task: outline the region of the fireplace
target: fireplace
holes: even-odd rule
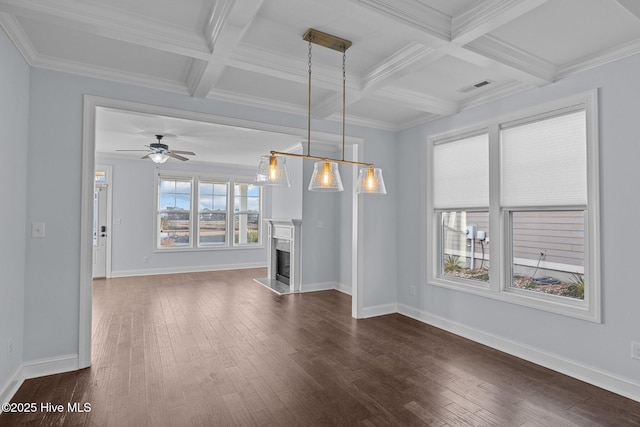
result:
[[[268,224],[267,253],[267,263],[268,277],[255,280],[278,294],[299,293],[301,289],[300,248],[300,234],[301,220],[297,219],[269,219],[264,221]]]
[[[291,268],[290,261],[290,241],[285,240],[281,239],[276,239],[276,272],[275,276],[276,280],[285,284],[290,285],[290,272]]]

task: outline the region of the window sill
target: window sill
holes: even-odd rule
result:
[[[224,245],[212,247],[202,247],[196,248],[190,247],[178,248],[174,247],[166,248],[154,248],[153,251],[155,253],[168,253],[191,252],[206,252],[225,251],[246,250],[265,249],[264,243],[259,245],[242,245],[230,246]]]
[[[601,317],[599,312],[590,306],[586,300],[575,300],[571,298],[556,296],[517,289],[510,289],[497,291],[490,288],[489,284],[486,285],[459,281],[448,280],[438,276],[427,281],[426,285],[439,287],[475,295],[539,310],[588,321],[596,323],[601,323]]]

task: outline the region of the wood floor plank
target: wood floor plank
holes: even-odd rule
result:
[[[252,280],[266,275],[264,269],[241,270],[95,280],[93,296],[92,368],[25,381],[12,401],[60,404],[89,403],[91,412],[65,412],[1,413],[0,426],[117,426],[148,427],[178,426],[435,426],[576,427],[640,426],[640,404],[398,314],[358,320],[351,318],[351,297],[336,291],[279,296]]]

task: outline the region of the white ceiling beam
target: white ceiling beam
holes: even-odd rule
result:
[[[210,57],[211,51],[205,40],[201,35],[176,27],[164,22],[153,22],[146,18],[121,13],[102,7],[95,3],[91,3],[66,0],[59,0],[52,2],[41,0],[0,0],[0,11],[12,13],[19,17],[23,17],[46,23],[53,24],[70,29],[130,43],[188,57],[206,59]]]
[[[549,0],[490,0],[481,2],[453,17],[451,21],[451,42],[457,45],[464,45],[485,35],[505,24],[525,14],[547,2]]]
[[[255,18],[264,0],[217,0],[212,8],[205,31],[205,36],[214,54],[206,61],[194,61],[191,69],[187,78],[187,83],[193,97],[204,98],[216,84],[224,72],[228,58],[233,54],[234,49],[238,46],[244,35]]]

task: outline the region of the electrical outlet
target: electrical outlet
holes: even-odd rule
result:
[[[415,296],[416,292],[416,287],[415,285],[411,285],[410,288],[410,294],[411,296]]]
[[[632,352],[631,356],[633,359],[637,359],[640,360],[640,342],[631,342],[631,346]]]
[[[149,258],[148,256],[144,256],[142,260],[143,263],[149,263]]]
[[[7,342],[7,349],[9,356],[12,353],[13,349],[13,338],[9,338]]]

